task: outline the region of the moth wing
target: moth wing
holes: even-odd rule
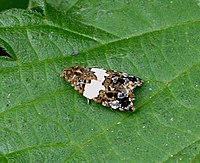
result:
[[[101,90],[99,93],[98,97],[94,98],[93,100],[98,103],[102,104],[104,106],[109,107],[113,109],[117,109],[121,111],[134,111],[133,102],[134,96],[131,90],[126,90],[126,92],[119,90],[116,89],[111,91]]]
[[[109,85],[114,88],[122,88],[134,90],[136,86],[141,86],[143,82],[140,78],[136,76],[132,76],[125,73],[112,71],[113,70],[110,70],[106,72],[110,75],[109,76],[105,78],[105,80],[104,84],[108,86]]]

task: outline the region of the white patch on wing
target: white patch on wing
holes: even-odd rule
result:
[[[102,84],[102,82],[95,80],[91,80],[91,83],[86,84],[84,89],[83,96],[84,96],[89,99],[94,99],[92,98],[98,97],[100,89],[101,90],[105,90],[105,88]]]
[[[102,69],[96,68],[91,68],[91,71],[94,72],[97,78],[97,80],[101,82],[102,84],[104,82],[105,78],[105,76],[109,76],[110,75],[105,72],[107,71]]]

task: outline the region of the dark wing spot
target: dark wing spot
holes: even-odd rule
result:
[[[127,107],[130,103],[129,98],[127,97],[125,97],[121,99],[118,98],[119,102],[121,105],[121,107]]]
[[[133,82],[143,81],[141,79],[135,76],[129,76],[126,78]]]
[[[123,78],[118,78],[117,82],[123,84],[125,83],[123,82],[125,82]]]
[[[137,81],[136,77],[134,76],[129,76],[127,77],[130,81],[134,82]]]
[[[108,98],[113,98],[111,97],[117,98],[117,93],[113,92],[108,92],[107,95]]]
[[[78,76],[79,76],[83,73],[80,71],[75,71],[75,73],[74,74]]]
[[[107,96],[108,98],[112,98],[113,97],[113,93],[111,92],[109,92],[108,94],[107,92]]]

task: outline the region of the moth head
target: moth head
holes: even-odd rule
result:
[[[75,78],[77,78],[82,75],[83,71],[82,73],[82,68],[79,66],[74,66],[72,67],[71,67],[65,70],[61,73],[61,78],[62,76],[65,80],[70,81]]]

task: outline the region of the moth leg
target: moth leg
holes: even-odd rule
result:
[[[90,104],[91,103],[91,99],[88,99],[87,97],[87,104]]]

